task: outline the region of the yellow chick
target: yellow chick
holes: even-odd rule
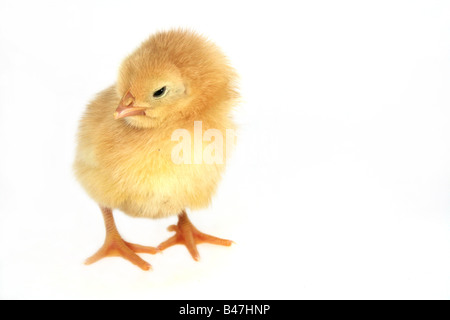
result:
[[[200,259],[196,244],[204,242],[228,246],[233,242],[202,233],[195,228],[187,217],[186,209],[199,209],[208,206],[220,180],[226,161],[227,133],[235,128],[230,113],[239,96],[236,90],[236,74],[219,48],[210,41],[191,31],[178,29],[154,34],[122,62],[116,83],[103,91],[88,105],[79,125],[77,153],[74,164],[75,175],[88,194],[99,204],[105,222],[106,236],[103,246],[92,256],[86,260],[86,265],[108,256],[121,256],[144,270],[149,270],[152,266],[135,253],[155,253],[177,244],[184,244],[194,259]],[[155,248],[138,245],[124,241],[117,230],[112,213],[114,208],[134,217],[160,218],[178,214],[178,224],[170,226],[167,230],[176,231],[175,235]]]

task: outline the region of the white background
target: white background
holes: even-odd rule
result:
[[[450,3],[444,1],[74,1],[0,1],[0,298],[11,299],[206,299],[449,299],[450,293]],[[242,102],[235,115],[241,127],[236,152],[211,207],[191,214],[192,221],[202,231],[234,240],[237,244],[230,248],[200,245],[201,262],[194,262],[181,245],[157,255],[142,255],[154,268],[146,273],[123,259],[109,258],[87,267],[82,262],[103,244],[104,229],[100,211],[75,180],[72,171],[77,123],[84,109],[95,93],[114,83],[120,61],[153,32],[181,25],[205,34],[222,47],[241,76]],[[116,222],[124,239],[145,245],[156,245],[171,235],[165,228],[176,221],[176,217],[160,220],[134,219],[116,211]]]

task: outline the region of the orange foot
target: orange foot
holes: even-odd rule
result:
[[[162,250],[177,244],[184,244],[187,248],[194,260],[198,261],[200,258],[196,245],[200,243],[208,243],[225,246],[230,246],[234,241],[219,238],[203,233],[194,227],[188,218],[186,212],[184,211],[179,215],[179,219],[177,225],[172,225],[168,227],[168,231],[175,231],[176,234],[158,246],[157,249]]]
[[[139,267],[144,270],[150,270],[151,265],[139,257],[136,253],[145,253],[154,254],[160,252],[160,250],[156,248],[143,246],[126,242],[121,237],[116,228],[112,214],[112,209],[100,207],[104,218],[106,230],[106,237],[103,246],[92,256],[88,258],[84,263],[88,265],[98,261],[99,260],[106,257],[116,256],[120,256],[128,260]]]

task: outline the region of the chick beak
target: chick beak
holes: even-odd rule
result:
[[[114,117],[116,120],[122,118],[130,116],[143,115],[145,115],[145,109],[147,108],[141,107],[135,107],[134,105],[135,101],[135,97],[132,95],[130,91],[127,91],[127,92],[122,98],[119,103],[119,105],[116,110],[114,114]]]

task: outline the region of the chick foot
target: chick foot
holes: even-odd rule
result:
[[[160,252],[160,250],[156,248],[138,245],[124,241],[119,234],[115,225],[111,209],[101,207],[101,209],[104,219],[106,230],[106,237],[103,246],[92,256],[88,258],[84,263],[88,265],[94,263],[103,258],[107,257],[120,256],[128,260],[142,269],[148,271],[151,267],[151,265],[139,257],[136,253],[145,253],[154,254]]]
[[[194,260],[198,261],[200,258],[196,245],[202,243],[207,243],[225,246],[231,246],[234,241],[219,238],[203,233],[194,227],[188,218],[186,213],[184,210],[178,217],[179,219],[177,225],[170,225],[167,230],[176,232],[176,234],[167,240],[160,244],[157,248],[162,251],[174,245],[181,244],[185,245]]]

